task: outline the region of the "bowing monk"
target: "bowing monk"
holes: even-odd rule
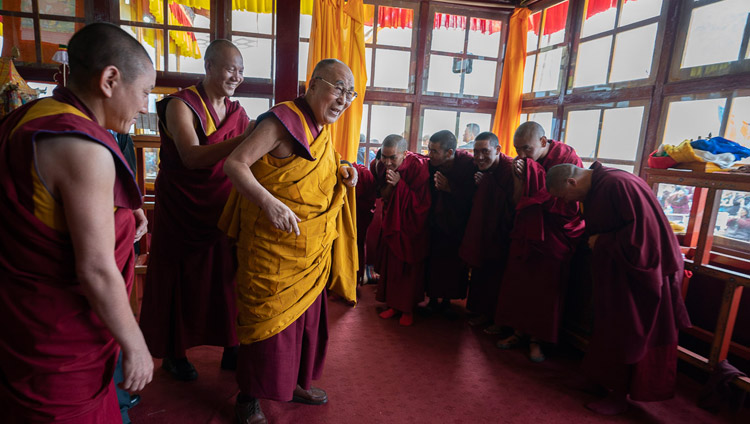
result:
[[[186,349],[201,345],[224,346],[221,369],[235,369],[238,342],[235,330],[236,311],[234,285],[236,266],[229,238],[217,228],[217,223],[230,192],[231,183],[222,169],[225,158],[244,138],[244,131],[251,128],[244,110],[237,102],[228,100],[243,79],[243,61],[239,50],[228,40],[214,40],[206,50],[205,59],[206,74],[202,82],[167,97],[157,104],[161,137],[160,168],[155,184],[155,206],[152,242],[144,292],[140,324],[152,354],[163,359],[162,367],[175,378],[184,381],[194,380],[199,376],[186,356]]]
[[[430,204],[429,173],[427,159],[423,156],[407,151],[407,141],[399,135],[394,134],[387,136],[383,143],[380,161],[383,165],[382,171],[379,175],[379,184],[382,201],[378,250],[379,248],[377,270],[380,274],[376,299],[387,304],[388,309],[380,313],[380,318],[387,319],[401,313],[399,323],[404,326],[413,325],[413,309],[424,297],[424,262],[427,255],[428,232],[425,226]]]
[[[358,262],[357,281],[360,283],[365,283],[365,279],[367,267],[366,258],[366,237],[367,231],[373,219],[375,204],[377,196],[376,184],[374,176],[368,167],[355,162],[353,165],[356,169],[358,174],[358,179],[356,188],[357,232]]]
[[[228,158],[224,167],[234,186],[219,225],[237,240],[238,270],[237,275],[239,352],[237,378],[240,388],[235,410],[240,423],[266,423],[258,399],[299,402],[318,405],[328,402],[326,391],[310,386],[311,380],[321,378],[328,338],[326,288],[330,280],[332,288],[349,301],[356,301],[356,237],[354,223],[354,187],[357,181],[357,172],[334,151],[329,125],[337,121],[356,97],[352,72],[344,63],[334,59],[325,59],[316,65],[304,96],[277,105],[259,117],[257,128]]]
[[[513,202],[514,182],[512,159],[502,153],[497,136],[490,132],[483,132],[476,136],[474,147],[474,162],[479,170],[473,175],[476,187],[470,216],[459,251],[460,257],[472,268],[466,309],[478,315],[468,322],[472,325],[483,325],[493,320],[498,296],[498,292],[508,253],[508,248],[515,210]],[[493,325],[484,330],[490,334],[499,334],[499,326]]]
[[[471,154],[462,150],[456,151],[457,140],[453,133],[447,130],[441,130],[432,135],[428,145],[432,200],[428,220],[429,236],[430,240],[426,276],[426,291],[429,298],[428,310],[450,312],[450,299],[462,299],[466,297],[468,282],[468,269],[460,258],[458,252],[470,213],[475,186],[474,175],[477,169]],[[442,299],[442,303],[438,305],[438,299]]]
[[[516,213],[512,231],[508,262],[500,287],[495,322],[512,326],[516,330],[513,334],[497,343],[498,348],[508,349],[519,344],[525,336],[529,336],[529,358],[535,362],[542,362],[545,358],[540,345],[541,341],[553,343],[557,342],[563,300],[574,248],[582,234],[584,225],[580,216],[577,202],[551,198],[544,185],[545,174],[552,166],[563,163],[582,164],[573,147],[546,138],[542,126],[535,122],[529,121],[519,126],[514,135],[514,146],[519,155],[513,163],[516,186],[514,193]]]
[[[0,126],[0,220],[0,357],[0,405],[3,423],[49,422],[87,424],[118,422],[122,421],[112,378],[119,350],[123,349],[123,390],[139,391],[152,379],[153,361],[127,301],[134,275],[136,223],[134,213],[141,205],[141,195],[132,172],[113,137],[106,129],[126,134],[140,113],[146,113],[148,96],[155,83],[155,71],[149,56],[139,42],[117,26],[95,22],[74,34],[69,43],[70,74],[67,87],[57,87],[51,97],[30,102],[8,115]]]
[[[621,170],[605,167],[596,161],[588,170],[566,164],[552,167],[546,177],[549,193],[564,200],[583,202],[583,212],[590,246],[593,251],[592,264],[594,319],[593,330],[583,366],[588,376],[611,391],[606,398],[587,404],[588,408],[601,414],[612,415],[624,412],[628,408],[627,397],[639,401],[657,401],[673,398],[675,389],[678,330],[689,327],[690,323],[681,293],[684,263],[678,242],[660,204],[647,184],[637,176]]]

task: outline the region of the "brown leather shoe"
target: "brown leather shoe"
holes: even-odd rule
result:
[[[238,423],[243,424],[267,424],[268,421],[262,411],[258,399],[244,403],[237,402],[235,405],[235,411]]]
[[[305,390],[298,384],[293,393],[293,397],[292,401],[311,405],[321,405],[327,403],[328,399],[325,391],[319,388],[316,388],[311,386],[309,390]]]

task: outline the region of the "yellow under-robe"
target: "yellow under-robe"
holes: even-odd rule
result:
[[[311,161],[295,155],[282,160],[267,154],[250,167],[253,174],[263,187],[286,205],[301,219],[299,236],[276,229],[261,209],[233,189],[218,226],[237,242],[238,269],[237,274],[237,298],[238,314],[237,331],[240,343],[247,344],[267,339],[282,331],[304,313],[318,297],[326,286],[349,301],[356,302],[356,275],[357,265],[356,226],[354,208],[354,189],[345,186],[338,175],[340,156],[335,152],[328,127],[324,127],[318,137],[314,139],[301,110],[292,102],[284,103],[300,117],[312,155],[316,159]]]

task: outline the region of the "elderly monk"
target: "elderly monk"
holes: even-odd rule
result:
[[[186,349],[200,345],[225,346],[221,367],[225,369],[235,369],[238,342],[235,330],[236,311],[234,287],[235,260],[229,238],[216,227],[231,189],[231,183],[222,169],[226,156],[234,150],[244,138],[244,131],[251,128],[248,117],[238,102],[228,100],[243,79],[243,59],[238,49],[228,40],[214,40],[205,51],[205,76],[202,82],[167,97],[157,104],[161,137],[160,168],[155,184],[155,206],[152,242],[145,286],[140,324],[152,354],[163,359],[162,367],[178,380],[191,381],[199,376],[186,356]]]
[[[447,130],[441,130],[432,135],[428,145],[432,201],[428,218],[429,236],[430,240],[426,276],[426,290],[429,301],[427,309],[431,311],[441,310],[450,313],[450,299],[462,299],[466,297],[468,282],[468,269],[458,255],[458,250],[462,240],[471,209],[475,185],[474,175],[477,170],[471,154],[463,150],[456,151],[457,140],[453,133]],[[442,299],[442,304],[438,304],[438,299]]]
[[[328,340],[326,288],[330,280],[334,288],[344,288],[345,300],[356,300],[356,246],[354,196],[358,173],[334,151],[329,127],[343,114],[357,95],[351,70],[343,63],[334,59],[324,59],[315,66],[305,96],[277,105],[259,117],[257,129],[227,158],[224,168],[235,186],[219,225],[237,240],[238,270],[237,276],[239,353],[237,377],[240,388],[236,406],[237,419],[243,423],[266,423],[258,399],[323,404],[328,400],[325,391],[310,386],[311,380],[321,376]]]
[[[380,274],[376,299],[387,304],[388,309],[380,313],[380,318],[387,319],[401,312],[400,325],[409,326],[413,324],[413,309],[424,297],[424,262],[427,255],[428,234],[426,228],[426,222],[430,204],[429,173],[427,159],[423,156],[407,151],[408,143],[402,136],[393,134],[388,136],[383,142],[380,161],[383,165],[383,172],[377,174],[382,200],[381,225],[378,244],[379,251],[377,269]]]
[[[482,325],[492,321],[494,317],[500,283],[505,266],[515,210],[513,202],[514,182],[512,159],[502,153],[497,136],[490,132],[483,132],[476,136],[474,147],[474,162],[479,170],[474,175],[476,189],[470,216],[459,251],[460,256],[471,268],[467,309],[478,316],[468,321],[472,325]],[[499,326],[491,326],[484,330],[491,334],[499,334]]]
[[[593,329],[583,368],[590,377],[611,391],[606,398],[586,405],[593,411],[609,415],[621,413],[627,409],[627,395],[637,401],[659,401],[673,397],[675,388],[678,330],[691,326],[680,291],[684,265],[678,242],[660,205],[650,188],[643,180],[628,172],[603,166],[597,161],[588,170],[566,164],[556,166],[549,170],[546,178],[549,194],[568,201],[581,201],[590,245],[593,251],[592,262],[594,320]]]
[[[514,146],[519,155],[514,161],[516,215],[512,230],[508,262],[500,287],[495,323],[513,326],[515,333],[497,343],[498,348],[508,349],[519,344],[525,335],[529,335],[529,358],[536,363],[545,360],[540,341],[555,343],[557,339],[565,290],[571,261],[575,246],[582,235],[584,225],[580,216],[577,202],[551,198],[544,185],[545,174],[552,166],[563,163],[582,164],[573,147],[546,138],[542,126],[535,122],[529,121],[519,126],[514,135]]]
[[[120,346],[123,353],[124,378],[121,387],[132,392],[141,390],[152,379],[153,361],[129,305],[128,294],[134,275],[136,221],[133,211],[140,207],[142,198],[132,172],[112,135],[105,128],[126,134],[139,113],[147,113],[147,99],[155,81],[155,72],[146,50],[121,28],[103,22],[86,26],[72,36],[69,43],[70,73],[68,87],[56,87],[52,97],[34,101],[9,114],[0,125],[0,220],[0,345],[0,405],[3,423],[47,422],[84,424],[122,422],[112,378]]]

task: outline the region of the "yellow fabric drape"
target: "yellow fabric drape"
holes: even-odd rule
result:
[[[309,84],[314,67],[321,59],[336,58],[348,65],[354,75],[354,86],[359,95],[352,103],[348,110],[331,127],[332,138],[337,152],[345,159],[351,162],[355,162],[358,148],[367,76],[365,57],[364,28],[364,10],[362,0],[314,0],[314,4],[307,69],[307,80]]]
[[[256,13],[273,13],[273,0],[232,0],[232,10],[255,12]],[[313,0],[301,0],[301,14],[308,15],[312,15],[313,7]],[[180,2],[185,1],[191,1],[189,0],[180,0]]]
[[[196,40],[191,32],[179,31],[173,31],[169,30],[170,42],[170,53],[176,53],[181,56],[188,57],[196,59],[200,59],[202,56]],[[154,17],[157,23],[164,23],[163,1],[159,0],[149,0],[149,11]],[[143,30],[143,38],[149,45],[154,46],[157,41],[155,38],[155,31]],[[179,22],[174,14],[170,10],[170,14],[174,22]],[[193,3],[202,3],[204,0],[194,0]],[[182,4],[183,1],[176,2]]]
[[[520,122],[520,116],[522,108],[523,83],[526,58],[526,52],[528,25],[528,18],[532,11],[526,8],[516,8],[510,19],[509,33],[503,69],[502,80],[493,125],[493,132],[497,135],[503,151],[508,156],[515,157],[516,153],[513,143],[513,135]]]
[[[198,8],[201,9],[210,10],[210,0],[173,0],[175,3],[190,7]]]
[[[279,160],[267,154],[251,166],[251,170],[263,187],[292,210],[300,219],[300,236],[275,229],[262,210],[233,189],[218,224],[219,228],[237,241],[238,272],[237,277],[238,336],[241,343],[246,344],[264,340],[284,330],[307,310],[327,286],[350,301],[356,302],[356,225],[350,222],[353,209],[349,203],[354,195],[354,189],[345,187],[338,174],[340,156],[333,149],[329,127],[325,127],[314,141],[302,111],[292,102],[281,103],[296,113],[304,127],[311,154],[317,159],[310,161],[298,156]],[[339,253],[338,246],[350,246]],[[347,249],[353,256],[347,258]],[[347,286],[336,285],[337,281]]]

